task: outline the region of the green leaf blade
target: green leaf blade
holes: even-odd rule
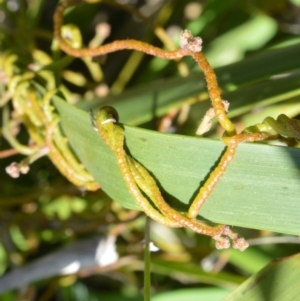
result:
[[[243,144],[238,147],[236,156],[223,177],[201,210],[201,216],[213,221],[219,223],[292,234],[300,234],[299,206],[300,184],[300,149],[254,144]],[[132,127],[125,126],[126,144],[132,156],[145,166],[156,178],[167,196],[167,200],[173,207],[185,211],[193,197],[219,158],[225,146],[219,141],[176,135],[169,135]],[[125,207],[134,209],[138,208],[128,191],[119,170],[114,156],[95,131],[93,131],[87,114],[75,108],[56,98],[55,103],[60,115],[63,128],[71,144],[78,156],[86,167],[100,184],[106,193]]]

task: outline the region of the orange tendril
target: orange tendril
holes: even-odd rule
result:
[[[216,247],[220,249],[229,248],[231,239],[234,248],[241,250],[247,249],[248,243],[230,230],[228,226],[221,225],[214,227],[209,226],[195,219],[203,205],[225,172],[229,164],[233,160],[238,144],[242,142],[253,142],[267,139],[269,135],[265,133],[247,133],[237,134],[235,127],[227,115],[228,103],[222,99],[215,72],[210,65],[202,52],[202,41],[200,37],[193,37],[190,31],[185,30],[181,33],[180,42],[181,49],[173,50],[165,50],[143,42],[131,39],[125,40],[119,40],[94,48],[74,49],[61,34],[61,28],[63,24],[63,13],[66,8],[80,2],[80,0],[62,2],[58,7],[54,15],[54,35],[61,49],[68,54],[75,57],[95,57],[122,50],[136,50],[157,57],[170,60],[177,60],[190,55],[197,63],[204,73],[213,109],[208,115],[206,119],[216,118],[225,131],[223,142],[227,147],[218,164],[201,189],[192,203],[187,214],[183,214],[170,207],[164,199],[154,179],[145,168],[126,153],[124,149],[124,129],[116,123],[118,119],[116,113],[112,108],[106,107],[100,110],[96,118],[96,123],[92,122],[94,128],[98,131],[105,142],[114,153],[124,180],[131,195],[145,213],[158,222],[173,227],[185,227],[199,233],[211,236],[216,240]],[[51,139],[46,140],[51,146]]]

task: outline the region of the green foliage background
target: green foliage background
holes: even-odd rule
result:
[[[78,157],[103,187],[104,191],[83,193],[65,180],[46,157],[32,164],[29,174],[16,179],[10,179],[4,170],[11,162],[21,160],[21,156],[1,160],[0,214],[1,232],[0,269],[2,273],[16,266],[26,264],[56,248],[83,237],[103,232],[127,220],[126,227],[117,241],[120,256],[135,255],[130,263],[105,273],[82,278],[76,276],[42,280],[35,284],[32,300],[118,300],[142,300],[142,287],[144,214],[131,219],[135,212],[125,208],[136,209],[121,180],[113,157],[90,126],[87,110],[109,104],[118,110],[121,122],[126,124],[126,142],[131,154],[146,166],[158,180],[170,202],[179,209],[183,209],[222,153],[223,145],[216,138],[220,137],[217,126],[203,139],[192,137],[199,122],[210,105],[208,100],[203,75],[190,59],[183,60],[191,72],[185,77],[180,77],[175,63],[130,52],[119,52],[98,60],[97,67],[52,51],[52,17],[56,1],[19,1],[16,11],[5,1],[1,3],[1,52],[9,50],[18,54],[20,70],[24,72],[32,60],[32,49],[42,49],[56,61],[49,68],[56,76],[57,82],[66,85],[68,104],[58,96],[53,101],[60,115],[63,129]],[[182,229],[168,229],[156,224],[151,224],[151,238],[161,251],[151,254],[153,300],[159,301],[188,299],[195,300],[292,300],[299,295],[299,287],[290,285],[299,277],[299,242],[289,234],[299,235],[300,156],[299,149],[266,145],[240,145],[237,155],[200,214],[208,220],[246,228],[237,230],[254,245],[242,253],[235,250],[216,251],[209,238],[200,236]],[[300,17],[300,4],[296,1],[210,0],[206,1],[162,1],[157,7],[143,1],[136,1],[135,6],[145,11],[171,34],[176,44],[180,29],[187,28],[204,39],[204,52],[216,71],[225,99],[231,102],[230,114],[240,129],[263,120],[267,116],[275,117],[282,113],[295,117],[299,115]],[[94,35],[94,27],[101,19],[112,26],[108,41],[130,37],[160,45],[151,28],[125,12],[98,3],[82,5],[69,11],[64,23],[75,23],[81,30],[85,45]],[[187,120],[181,124],[175,121],[177,135],[156,133],[158,119],[171,110],[191,104]],[[108,89],[111,95],[105,97],[97,95],[97,88]],[[26,131],[22,128],[18,138],[25,144],[28,138]],[[5,300],[15,300],[16,293],[11,292],[4,295]],[[9,148],[8,142],[1,138],[1,150]],[[268,266],[269,261],[285,256],[289,257]],[[192,17],[188,11],[192,6],[192,13],[200,9],[199,14]]]

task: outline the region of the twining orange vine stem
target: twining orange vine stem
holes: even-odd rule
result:
[[[194,38],[189,31],[185,31],[185,34],[182,35],[185,40],[181,41],[181,49],[171,51],[162,49],[154,46],[147,43],[131,39],[125,40],[119,40],[94,48],[89,48],[75,49],[69,45],[61,35],[61,28],[63,24],[63,13],[66,8],[80,2],[80,0],[74,0],[70,1],[66,1],[59,5],[54,14],[54,34],[60,46],[60,48],[68,54],[76,57],[80,57],[91,56],[89,57],[99,56],[126,49],[140,51],[150,55],[169,60],[177,60],[187,56],[192,56],[203,71],[205,76],[210,97],[215,113],[216,117],[226,132],[228,136],[236,135],[235,126],[228,118],[222,100],[220,90],[218,86],[215,73],[203,54],[200,52],[202,40],[199,38]]]
[[[105,55],[109,53],[127,49],[128,50],[135,50],[143,52],[150,55],[165,59],[174,60],[178,59],[191,54],[187,49],[179,49],[171,51],[165,50],[154,46],[144,42],[132,39],[124,40],[119,40],[94,48],[88,48],[76,49],[70,46],[61,35],[61,27],[63,23],[62,20],[63,20],[62,16],[63,12],[66,8],[82,1],[78,0],[75,0],[73,1],[67,1],[62,3],[57,9],[54,15],[54,33],[55,37],[58,41],[61,49],[66,52],[66,53],[75,57],[86,57],[84,56],[92,57]]]
[[[262,141],[268,139],[269,135],[265,133],[243,133],[230,137],[222,137],[223,142],[227,145],[227,148],[216,168],[212,171],[207,180],[204,184],[200,189],[197,195],[193,201],[189,209],[188,214],[189,218],[194,218],[198,215],[201,208],[216,185],[219,181],[221,177],[225,172],[230,162],[233,160],[238,144],[244,142],[249,142]]]
[[[227,167],[234,157],[238,144],[242,142],[252,142],[266,139],[268,135],[263,133],[237,134],[234,125],[227,116],[228,103],[221,98],[221,93],[214,71],[201,51],[202,47],[202,40],[198,37],[193,37],[190,31],[184,30],[181,35],[180,42],[181,49],[171,51],[162,49],[146,43],[132,39],[120,40],[94,48],[75,49],[68,44],[68,37],[64,38],[61,34],[61,28],[63,24],[63,13],[66,8],[80,2],[80,0],[65,1],[59,5],[54,15],[54,35],[61,49],[68,54],[77,57],[95,57],[122,50],[134,50],[168,60],[177,60],[190,55],[197,63],[204,73],[210,98],[213,106],[213,114],[220,123],[225,131],[223,141],[227,147],[219,163],[193,201],[187,215],[181,213],[173,209],[165,202],[155,181],[145,168],[126,153],[124,149],[124,131],[118,124],[112,108],[105,108],[100,111],[93,126],[100,134],[102,138],[115,154],[121,173],[129,191],[137,203],[149,216],[163,224],[173,227],[185,227],[199,233],[211,236],[215,239],[217,248],[226,248],[230,246],[229,239],[231,239],[234,247],[243,251],[248,245],[244,239],[231,231],[228,226],[222,226],[210,227],[195,219],[204,203],[224,173]],[[148,197],[149,201],[144,195]]]
[[[198,64],[204,73],[210,98],[215,112],[215,115],[218,120],[228,136],[232,136],[236,134],[235,126],[234,125],[227,116],[226,108],[224,107],[224,103],[222,102],[221,93],[220,89],[218,85],[216,75],[213,69],[210,65],[202,52],[191,52],[190,54]]]
[[[70,168],[69,162],[65,159],[63,155],[56,146],[52,138],[57,124],[59,120],[57,119],[52,122],[49,126],[46,133],[46,142],[49,149],[48,155],[52,161],[57,167],[62,174],[64,174],[67,179],[74,184],[80,187],[85,187],[85,189],[92,191],[98,190],[99,186],[96,182],[92,181],[83,175],[75,171],[74,169]]]
[[[200,189],[199,192],[193,201],[188,211],[188,215],[190,218],[194,218],[198,215],[201,208],[207,199],[210,194],[213,190],[219,181],[221,177],[225,172],[229,164],[232,160],[235,154],[237,146],[237,144],[233,144],[228,146],[225,152],[222,156],[221,160],[218,164],[217,168],[214,169],[210,174],[208,179]]]
[[[228,226],[220,225],[213,227],[209,226],[198,220],[187,216],[173,209],[164,199],[154,179],[144,167],[124,151],[124,130],[121,126],[117,124],[117,114],[113,108],[109,107],[103,107],[97,113],[95,121],[93,119],[92,124],[95,130],[97,130],[107,145],[114,153],[124,180],[129,191],[139,206],[143,209],[146,214],[159,223],[172,227],[185,227],[197,233],[211,236],[216,242],[216,248],[223,249],[230,247],[230,237],[233,247],[243,251],[249,245],[244,239],[239,237],[238,234],[232,232]],[[152,203],[147,200],[144,195],[148,196]]]

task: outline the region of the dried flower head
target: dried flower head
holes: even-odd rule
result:
[[[20,173],[25,174],[27,174],[29,170],[29,166],[27,165],[21,164],[15,163],[17,162],[13,162],[8,166],[6,168],[6,173],[8,174],[13,178],[18,178],[20,175]]]
[[[180,45],[181,49],[185,49],[189,50],[193,52],[200,52],[202,49],[202,39],[199,37],[194,37],[191,32],[192,31],[187,30],[183,30],[181,33],[180,40]]]

